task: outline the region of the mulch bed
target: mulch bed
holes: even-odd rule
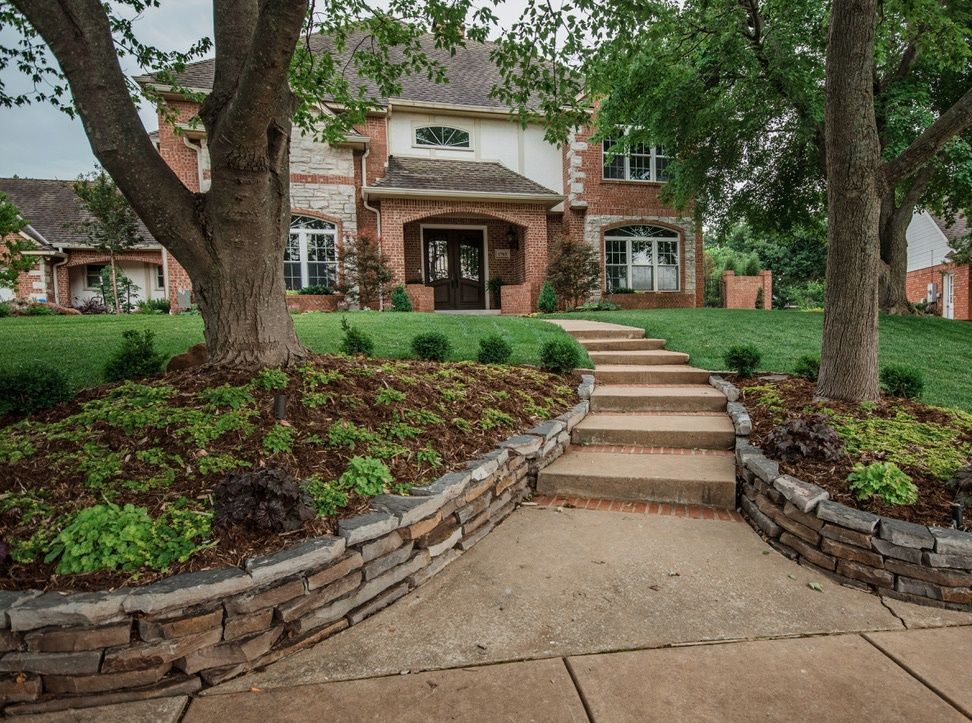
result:
[[[851,403],[814,401],[815,384],[804,379],[789,377],[783,380],[760,378],[731,380],[744,391],[742,399],[753,421],[752,443],[763,449],[766,436],[775,426],[792,417],[803,417],[825,408],[860,420],[866,416],[890,418],[903,411],[919,421],[960,429],[959,442],[972,444],[972,432],[956,426],[953,415],[947,410],[906,399],[884,397],[874,406],[865,408]],[[943,481],[916,467],[901,466],[919,489],[918,501],[911,505],[889,505],[877,497],[859,502],[850,490],[846,480],[855,463],[869,463],[884,460],[884,456],[862,450],[854,455],[846,454],[835,463],[805,459],[795,462],[778,461],[782,472],[816,484],[827,490],[832,499],[848,506],[876,514],[921,524],[948,527],[952,525],[952,503],[955,498],[955,490]],[[780,414],[758,404],[754,394],[747,394],[747,387],[772,385],[782,400],[786,413]],[[966,518],[966,530],[970,521]]]
[[[252,387],[253,374],[201,369],[187,370],[141,381],[138,387],[108,385],[80,393],[74,400],[23,421],[10,417],[0,420],[0,432],[6,440],[28,437],[35,450],[17,462],[0,465],[0,543],[28,538],[43,526],[59,531],[73,512],[107,501],[145,507],[154,518],[182,497],[203,510],[211,510],[213,488],[226,477],[227,471],[203,473],[198,465],[204,456],[223,455],[245,462],[248,467],[277,466],[303,481],[313,474],[325,481],[337,480],[353,456],[378,456],[371,444],[394,446],[383,460],[393,474],[398,491],[429,482],[490,450],[499,441],[568,410],[575,402],[576,377],[554,375],[527,367],[314,356],[309,369],[331,375],[324,383],[288,369],[286,426],[295,433],[291,450],[269,453],[262,444],[267,432],[279,424],[272,413],[275,391]],[[77,575],[57,575],[54,562],[13,563],[0,572],[0,589],[97,590],[148,583],[174,573],[237,565],[252,556],[272,553],[311,537],[335,532],[338,520],[366,510],[369,501],[351,492],[348,504],[332,517],[317,517],[295,533],[261,534],[214,523],[211,545],[166,572],[143,570],[136,574],[106,571]],[[245,428],[232,428],[201,445],[178,424],[156,427],[123,421],[100,418],[79,430],[70,419],[114,393],[122,407],[137,391],[167,386],[173,390],[166,404],[175,409],[204,409],[210,417],[201,426],[217,425],[232,416],[233,408],[208,406],[200,394],[219,386],[248,387],[253,410]],[[96,485],[91,482],[88,444],[103,453],[122,453],[120,471]],[[138,457],[148,449],[171,455],[174,478],[162,485],[129,484],[129,480],[146,481],[159,473],[159,466]],[[335,445],[328,434],[335,422],[349,422],[374,434],[374,440]],[[4,508],[3,501],[29,495],[46,505],[44,514],[26,519],[21,506]],[[442,462],[429,462],[429,449],[437,452]],[[70,439],[50,432],[69,427]]]

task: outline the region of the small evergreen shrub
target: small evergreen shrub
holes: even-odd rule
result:
[[[757,291],[755,299],[755,309],[763,309],[764,304],[765,300],[765,294],[764,290],[761,286]]]
[[[27,316],[52,316],[58,313],[51,307],[45,304],[35,303],[31,303],[22,309],[22,315]]]
[[[727,368],[738,373],[741,377],[751,377],[760,363],[762,356],[758,349],[753,344],[745,344],[741,345],[733,345],[724,353],[724,360]]]
[[[541,368],[557,373],[566,374],[576,368],[579,363],[580,357],[578,348],[573,341],[566,339],[553,339],[544,343],[540,350],[540,364]]]
[[[635,289],[628,287],[619,286],[609,289],[608,293],[613,294],[618,294],[622,295],[629,294],[635,294]]]
[[[918,499],[918,489],[909,476],[892,462],[874,462],[867,465],[857,462],[847,479],[851,490],[857,499],[863,501],[876,496],[891,505],[913,505]]]
[[[795,417],[771,430],[767,436],[763,445],[768,456],[781,461],[792,462],[803,459],[832,462],[841,458],[844,452],[843,442],[837,434],[828,424],[827,418],[819,413],[802,417]]]
[[[819,373],[820,361],[819,357],[811,355],[804,355],[799,358],[794,368],[794,374],[802,378],[814,381],[818,378]]]
[[[557,298],[553,286],[549,281],[545,281],[542,287],[538,300],[538,309],[544,313],[552,313],[556,311],[557,305]]]
[[[302,288],[296,292],[300,295],[332,295],[334,292],[332,288],[324,284],[317,284],[315,285],[310,285]]]
[[[509,343],[498,334],[493,334],[479,340],[478,362],[485,364],[503,364],[507,363],[511,356],[513,350]]]
[[[422,360],[442,362],[447,358],[451,350],[451,344],[447,336],[440,332],[428,332],[417,335],[412,339],[411,348],[416,357]]]
[[[300,529],[305,522],[315,517],[311,497],[292,476],[278,468],[260,468],[231,473],[215,487],[213,495],[214,519],[219,524],[238,525],[260,532],[285,532]]]
[[[0,318],[4,318],[11,317],[13,314],[9,302],[0,302]]]
[[[342,352],[350,356],[358,355],[369,357],[374,353],[374,343],[370,336],[356,327],[348,323],[346,317],[342,317],[341,326],[343,332],[343,336],[340,347]]]
[[[104,378],[109,382],[140,378],[160,373],[165,357],[155,349],[154,341],[155,333],[150,330],[145,330],[141,333],[135,330],[124,330],[122,334],[122,344],[109,359],[104,368]]]
[[[902,365],[888,365],[880,368],[880,383],[885,393],[889,396],[916,399],[922,395],[924,387],[923,376],[920,370],[916,368]]]
[[[11,412],[30,413],[59,404],[72,398],[73,392],[66,376],[61,369],[47,363],[35,360],[26,362],[16,367],[0,370],[0,415]]]
[[[397,285],[392,289],[391,298],[392,310],[398,312],[409,312],[413,311],[412,303],[403,285]]]
[[[136,305],[136,313],[145,314],[169,314],[171,307],[169,299],[149,299],[138,301]]]

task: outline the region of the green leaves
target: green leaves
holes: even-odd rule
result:
[[[892,462],[874,462],[867,465],[860,463],[856,464],[847,479],[850,488],[858,500],[867,500],[876,495],[889,505],[913,505],[918,499],[918,489],[909,476]]]
[[[382,493],[394,479],[389,469],[381,460],[370,457],[355,456],[349,461],[345,470],[338,480],[339,485],[348,489],[352,489],[360,495],[366,497],[372,497]]]

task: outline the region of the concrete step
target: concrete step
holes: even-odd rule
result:
[[[589,356],[596,366],[605,365],[660,365],[687,364],[689,360],[689,355],[681,352],[665,350],[622,350],[620,351],[589,351]]]
[[[596,386],[590,400],[592,412],[636,412],[641,411],[694,412],[725,411],[727,400],[724,394],[708,385],[701,385],[679,386],[624,386],[608,385]]]
[[[580,338],[576,339],[588,352],[595,351],[645,350],[662,349],[665,345],[666,341],[663,339],[650,339],[646,338],[630,339],[602,339]]]
[[[732,455],[696,454],[629,454],[585,451],[581,448],[570,447],[561,457],[538,473],[537,489],[540,494],[599,498],[616,500],[661,502],[706,505],[730,509],[735,507],[735,478],[734,461]]]
[[[599,324],[596,326],[567,327],[566,330],[570,335],[576,338],[593,339],[642,339],[645,335],[644,330],[632,327],[628,327],[619,325],[605,325]]]
[[[732,449],[735,441],[735,433],[730,418],[724,414],[616,414],[592,413],[577,425],[572,431],[572,441],[576,444],[658,447],[692,449]]]
[[[611,384],[629,385],[634,384],[707,384],[710,373],[706,370],[684,365],[606,365],[595,369],[595,377],[598,385]]]

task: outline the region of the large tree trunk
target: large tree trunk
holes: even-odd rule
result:
[[[874,109],[873,86],[876,0],[835,0],[832,11],[826,72],[826,146],[828,194],[828,250],[822,354],[816,394],[822,398],[851,401],[876,400],[879,396],[878,371],[878,300],[877,277],[879,252],[880,190],[878,175],[881,161]]]
[[[907,259],[908,245],[906,233],[914,209],[913,205],[896,206],[894,189],[890,189],[881,201],[880,242],[881,262],[879,266],[879,308],[884,313],[898,315],[909,315],[914,312],[907,298]]]

